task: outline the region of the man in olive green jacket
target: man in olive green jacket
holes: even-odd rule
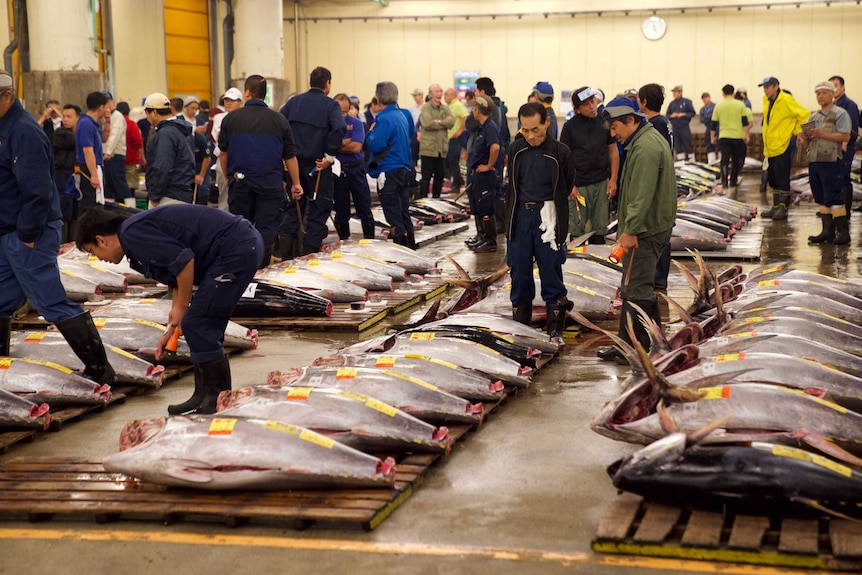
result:
[[[439,84],[432,84],[429,88],[429,100],[422,108],[419,121],[421,128],[420,148],[421,170],[420,193],[421,197],[427,197],[432,176],[434,180],[432,196],[437,199],[441,196],[445,166],[445,161],[448,151],[448,130],[454,126],[454,118],[448,106],[442,102],[443,90]]]
[[[604,108],[603,114],[612,136],[624,146],[626,156],[621,179],[622,196],[619,202],[617,242],[625,251],[622,261],[623,275],[619,292],[623,303],[618,336],[630,343],[627,327],[630,318],[637,341],[648,351],[650,342],[647,330],[643,327],[632,304],[639,305],[660,327],[661,321],[658,302],[653,289],[656,264],[663,249],[669,242],[676,215],[676,184],[672,154],[665,139],[650,123],[643,121],[643,115],[626,106]],[[620,363],[625,361],[615,348],[598,351],[599,358]]]

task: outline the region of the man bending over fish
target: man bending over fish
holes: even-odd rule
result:
[[[139,213],[129,217],[99,208],[91,209],[79,219],[76,235],[77,247],[105,261],[117,263],[126,255],[133,269],[173,288],[172,305],[167,321],[167,330],[157,343],[156,360],[163,358],[166,345],[176,329],[180,327],[191,350],[195,384],[194,393],[188,401],[168,407],[169,414],[197,413],[204,414],[214,413],[219,392],[231,389],[231,377],[228,359],[223,350],[224,332],[232,312],[256,272],[264,248],[261,234],[245,218],[203,206],[178,204],[165,206]],[[193,285],[198,288],[192,298]]]

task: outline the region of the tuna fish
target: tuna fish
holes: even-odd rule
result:
[[[58,364],[30,358],[18,358],[0,357],[0,389],[17,395],[35,403],[46,403],[53,408],[58,408],[79,405],[104,405],[111,399],[111,387],[106,384],[99,384],[76,374],[71,370]]]
[[[363,395],[341,389],[292,387],[287,390],[265,386],[256,386],[225,392],[220,395],[218,405],[218,417],[248,417],[271,420],[307,428],[354,448],[371,453],[411,452],[449,453],[451,443],[447,427],[435,427],[387,404]]]
[[[78,302],[93,301],[98,301],[103,300],[101,288],[95,283],[73,272],[66,270],[61,270],[59,275],[67,296],[70,300]]]
[[[355,354],[351,355],[336,355],[314,360],[313,366],[359,367],[381,369],[388,369],[412,376],[423,381],[430,382],[444,391],[471,401],[499,401],[503,396],[504,384],[499,379],[495,380],[473,370],[440,360],[416,354],[393,355],[381,354]]]
[[[291,265],[330,277],[334,277],[354,284],[369,291],[390,291],[392,287],[392,278],[368,269],[349,265],[341,262],[339,257],[333,258],[327,254],[316,254],[292,260]]]
[[[124,293],[128,287],[128,281],[125,276],[113,272],[104,267],[97,264],[90,264],[70,259],[62,258],[57,258],[58,264],[61,271],[66,271],[97,284],[100,288],[102,293],[115,292]]]
[[[112,318],[121,318],[133,320],[138,319],[161,324],[167,321],[172,303],[170,299],[160,298],[124,298],[114,300],[107,305],[92,312],[93,317]],[[247,328],[233,321],[229,321],[225,332],[224,345],[228,347],[234,347],[242,349],[256,349],[258,342],[258,330]]]
[[[556,353],[559,348],[557,344],[549,341],[547,335],[542,332],[513,320],[509,317],[493,314],[465,313],[455,314],[425,325],[425,327],[432,327],[436,325],[445,326],[475,327],[491,331],[495,333],[505,335],[522,345],[539,349],[545,353]]]
[[[275,264],[261,270],[257,274],[254,281],[260,280],[295,287],[337,303],[346,303],[366,300],[368,295],[366,289],[349,282],[328,275],[315,273],[295,266],[290,262],[284,262],[279,264]]]
[[[0,390],[0,429],[4,430],[23,429],[49,429],[51,422],[51,417],[48,404],[37,404],[6,391]]]
[[[330,300],[303,289],[272,280],[257,279],[249,283],[232,314],[236,317],[280,317],[309,316],[330,317],[332,310],[332,304]]]
[[[349,265],[372,271],[380,274],[387,275],[395,281],[404,281],[407,276],[407,272],[403,267],[389,263],[383,260],[356,253],[345,253],[337,250],[329,253],[329,257]]]
[[[696,506],[736,505],[745,513],[771,511],[783,514],[795,506],[802,505],[839,516],[862,518],[862,474],[831,459],[789,446],[757,442],[749,446],[687,447],[687,436],[682,433],[675,433],[610,466],[608,470],[615,487],[667,504]]]
[[[59,258],[72,260],[89,265],[93,267],[101,268],[117,274],[123,275],[126,279],[129,285],[150,284],[158,283],[154,279],[148,278],[131,268],[127,258],[123,258],[120,263],[116,264],[102,261],[91,255],[76,248],[75,244],[72,242],[67,244],[63,244],[60,249]]]
[[[401,410],[427,422],[436,424],[457,423],[480,424],[483,417],[483,404],[473,404],[466,400],[445,392],[433,385],[414,377],[391,370],[381,370],[366,368],[344,367],[304,367],[271,372],[268,377],[268,384],[275,386],[314,387],[333,387],[369,396],[394,406]]]
[[[332,244],[329,249],[339,250],[345,253],[353,253],[379,259],[403,267],[408,273],[425,274],[438,267],[435,261],[419,254],[412,249],[382,240],[361,239],[363,240],[349,240]]]
[[[84,365],[74,353],[64,338],[59,332],[50,331],[13,333],[10,343],[10,356],[37,358],[67,367],[78,372],[83,372]],[[118,382],[157,388],[161,386],[164,378],[164,367],[151,364],[119,348],[108,345],[105,349],[109,362],[117,374]]]
[[[394,459],[389,458],[384,461],[341,444],[330,438],[301,427],[268,420],[225,417],[177,416],[175,417],[133,421],[125,426],[120,437],[120,452],[105,457],[103,464],[106,471],[125,474],[158,484],[210,490],[278,490],[308,488],[329,488],[392,487],[395,479]]]
[[[164,335],[166,327],[161,324],[141,319],[109,318],[94,318],[94,322],[105,345],[119,348],[131,352],[148,361],[154,361],[157,342]],[[179,337],[176,352],[169,352],[160,363],[191,363],[191,351],[184,337]]]

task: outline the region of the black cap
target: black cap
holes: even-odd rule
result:
[[[766,85],[778,85],[780,84],[777,78],[773,77],[769,76],[771,77],[765,77],[762,82],[758,85],[758,87],[762,87]]]

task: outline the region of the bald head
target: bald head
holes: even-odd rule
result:
[[[451,103],[457,97],[457,93],[455,89],[450,87],[446,89],[443,95],[444,100],[447,104]]]

